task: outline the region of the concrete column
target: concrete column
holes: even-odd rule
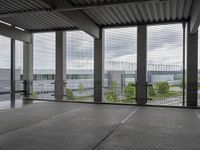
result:
[[[99,39],[95,39],[94,42],[94,102],[102,102],[103,96],[103,87],[104,81],[103,83],[104,79],[104,30],[102,30],[101,33],[101,37]]]
[[[11,39],[11,100],[12,102],[15,101],[15,39]]]
[[[64,31],[57,31],[56,34],[56,67],[55,84],[55,95],[56,101],[62,101],[63,99],[64,94],[66,89],[65,87],[66,79],[66,32]]]
[[[198,70],[198,32],[194,34],[190,34],[190,27],[188,23],[187,45],[187,106],[197,106],[198,104]]]
[[[33,90],[33,36],[31,33],[31,38],[30,43],[24,43],[23,48],[23,75],[24,85],[24,89],[25,93],[24,94],[24,98],[29,98],[30,94],[32,94]]]
[[[146,25],[140,25],[142,26],[138,26],[137,31],[137,72],[136,89],[136,100],[138,105],[145,105],[147,101],[147,94],[146,77],[146,71],[147,53],[147,29]]]

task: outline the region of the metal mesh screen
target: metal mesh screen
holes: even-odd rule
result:
[[[200,105],[200,26],[198,29],[198,105]]]
[[[34,91],[32,96],[35,98],[54,99],[54,88],[55,68],[55,33],[53,32],[49,32],[51,33],[42,33],[34,34],[34,39],[33,43],[34,43],[33,47],[34,51],[34,64],[33,87],[33,91]]]
[[[136,89],[135,84],[136,68],[137,52],[136,54],[137,48],[137,29],[136,27],[133,27],[129,28],[123,28],[109,29],[105,29],[105,69],[104,74],[105,72],[104,83],[104,101],[114,103],[135,103],[135,95],[136,97],[135,91]]]
[[[67,51],[66,56],[67,62],[66,68],[67,74],[67,78],[66,99],[69,100],[88,101],[92,101],[93,99],[93,92],[94,88],[93,84],[94,74],[94,63],[93,65],[94,59],[94,39],[90,36],[84,32],[80,31],[73,31],[71,32],[66,32],[67,36]]]
[[[15,89],[16,91],[20,91],[23,90],[23,42],[19,41],[16,41],[15,44]],[[18,93],[17,93],[15,97],[17,98],[15,99],[21,99],[23,95],[24,94]]]
[[[11,90],[10,81],[11,83],[10,76],[10,67],[11,67],[10,61],[11,55],[9,54],[11,54],[10,50],[11,46],[11,42],[10,38],[4,37],[5,36],[0,36],[0,93],[9,92]],[[2,95],[1,93],[0,97],[0,101],[6,100],[10,100],[10,94],[4,94]]]
[[[164,25],[148,26],[148,30],[147,47],[147,71],[148,93],[147,97],[152,100],[148,100],[148,104],[159,105],[182,105],[182,97],[183,91],[182,87],[183,67],[183,33],[182,24],[173,24],[171,25]]]

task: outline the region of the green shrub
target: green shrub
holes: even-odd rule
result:
[[[107,94],[106,99],[108,102],[117,102],[118,100],[118,96],[117,92],[118,90],[118,86],[117,82],[113,82],[109,89]]]
[[[66,99],[69,100],[74,100],[75,99],[75,95],[74,97],[72,90],[68,88],[66,90]]]
[[[32,97],[34,98],[38,98],[38,94],[36,92],[32,92]]]
[[[156,96],[156,92],[153,86],[151,85],[152,86],[148,86],[148,96]]]
[[[82,95],[83,91],[84,93],[85,88],[83,84],[81,82],[79,86],[78,85],[78,90],[81,95]]]
[[[156,85],[156,90],[158,94],[164,95],[169,93],[169,86],[168,82],[158,82]]]
[[[131,100],[135,98],[135,87],[133,82],[131,82],[125,87],[124,92],[126,99]]]
[[[117,102],[118,100],[118,96],[117,95],[114,91],[110,90],[109,90],[107,95],[106,98],[108,102]]]

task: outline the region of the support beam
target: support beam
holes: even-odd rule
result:
[[[82,12],[78,10],[77,11],[63,12],[56,11],[52,11],[52,13],[53,13],[62,19],[67,21],[69,23],[74,25],[80,29],[84,31],[95,38],[97,38],[97,40],[100,36],[100,28],[92,21]],[[47,0],[42,0],[43,3],[45,3],[51,7],[57,9],[63,8],[72,7],[72,4],[65,0],[66,1],[62,0],[51,1]]]
[[[146,3],[150,3],[161,2],[159,3],[167,2],[167,0],[125,0],[127,1],[111,2],[100,3],[94,4],[87,4],[79,6],[75,6],[69,5],[66,7],[64,5],[60,5],[57,10],[56,8],[55,10],[58,11],[71,11],[82,10],[95,9],[109,7],[107,8],[112,7],[114,7],[125,6],[137,4]]]
[[[189,30],[190,28],[189,24],[188,27],[187,44],[187,106],[197,106],[198,99],[197,101],[198,93],[198,32],[194,33],[196,34],[191,34]]]
[[[24,89],[25,93],[24,94],[24,98],[29,98],[33,91],[33,36],[31,33],[30,38],[30,43],[24,43],[23,50],[23,75],[24,85]]]
[[[56,67],[55,84],[55,95],[56,101],[62,101],[65,92],[66,76],[66,33],[63,31],[57,31],[56,34]]]
[[[100,37],[100,28],[86,16],[82,13],[79,11],[74,11],[72,12],[66,12],[60,13],[64,16],[62,17],[69,19],[72,23],[74,25],[80,29],[84,31],[96,39],[99,39]]]
[[[200,0],[195,0],[192,7],[191,17],[190,24],[190,29],[189,29],[191,34],[192,34],[196,33],[200,24]]]
[[[0,35],[7,36],[5,37],[10,37],[12,39],[18,40],[24,42],[30,42],[31,36],[29,35],[31,34],[24,31],[22,31],[13,27],[7,25],[2,23],[0,23]]]
[[[94,42],[94,101],[97,102],[102,102],[103,98],[103,89],[104,81],[103,83],[104,79],[104,30],[102,30],[101,33],[101,37],[99,39],[95,39]]]
[[[138,105],[145,105],[147,101],[147,93],[146,76],[146,71],[147,53],[147,26],[145,25],[140,25],[142,26],[138,26],[137,33],[137,73],[136,90],[136,100]]]

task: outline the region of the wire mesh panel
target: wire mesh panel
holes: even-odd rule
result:
[[[49,32],[51,33],[40,33],[34,34],[34,39],[33,44],[34,42],[33,48],[34,56],[33,60],[34,64],[33,79],[33,90],[32,97],[35,98],[50,99],[54,99],[54,89],[55,69],[55,33],[53,32]]]
[[[67,63],[66,67],[67,71],[67,82],[66,95],[65,99],[67,100],[88,101],[93,101],[94,85],[93,87],[94,77],[94,39],[90,36],[84,32],[80,31],[73,31],[71,32],[66,32],[67,36],[67,51],[66,55]]]
[[[147,80],[148,84],[147,91],[148,95],[147,95],[150,100],[148,100],[148,104],[159,105],[173,105],[177,106],[182,105],[182,99],[183,89],[182,83],[183,71],[183,33],[182,24],[175,24],[171,25],[164,25],[148,26],[147,35],[148,33],[147,44]]]
[[[19,41],[16,41],[15,44],[15,90],[18,91],[22,91],[23,89],[23,42]],[[16,99],[21,99],[23,95],[23,93],[16,93]]]
[[[137,28],[135,27],[131,27],[129,28],[121,28],[109,29],[105,29],[105,69],[104,74],[105,72],[104,83],[104,101],[106,102],[117,103],[135,103],[136,89],[135,82],[137,58]]]
[[[198,104],[200,107],[200,26],[198,29]]]
[[[11,88],[10,83],[11,82],[10,77],[11,77],[10,74],[11,70],[10,69],[11,66],[10,61],[11,55],[10,51],[11,47],[11,42],[10,38],[4,37],[5,36],[0,36],[0,94],[1,92],[0,97],[0,101],[6,100],[10,100],[10,94],[2,94],[5,92],[10,92]]]

